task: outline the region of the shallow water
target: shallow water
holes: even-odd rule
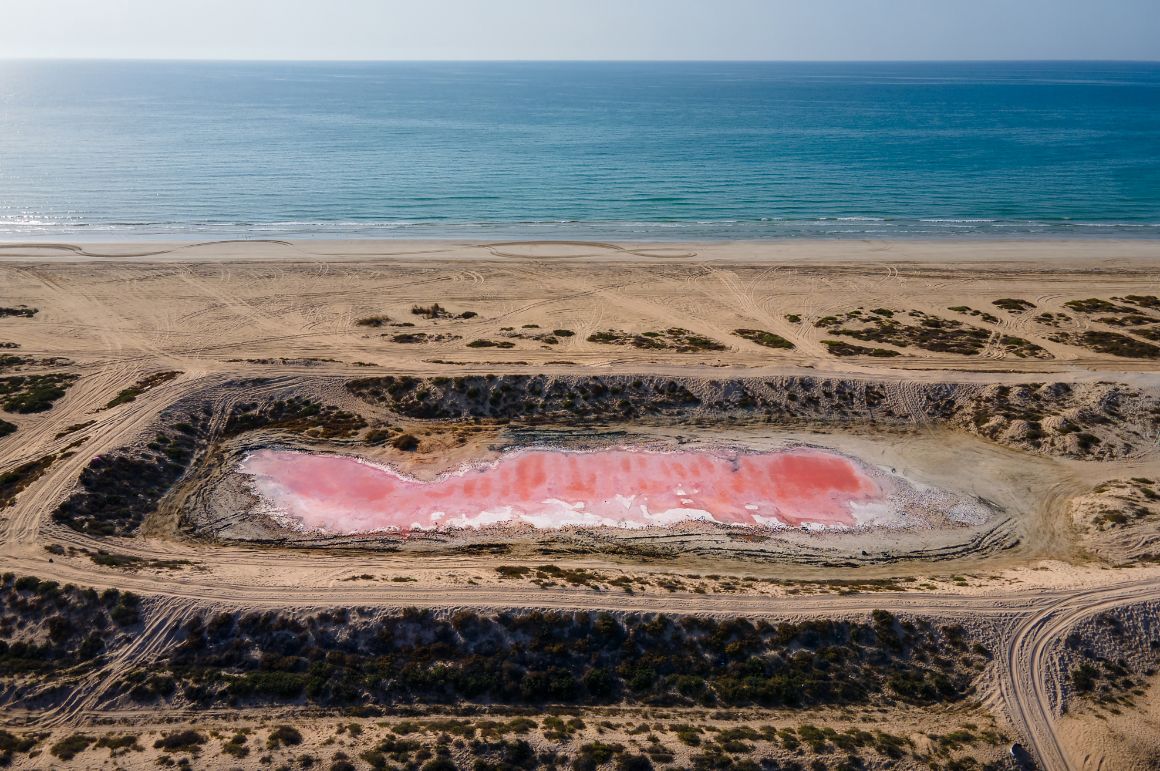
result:
[[[126,62],[2,61],[0,65],[0,239],[88,240],[346,237],[494,239],[719,240],[807,237],[1160,237],[1160,64],[1137,62],[812,63],[348,62]]]
[[[584,453],[547,450],[522,451],[507,455],[493,463],[476,465],[427,481],[349,457],[274,450],[255,451],[243,460],[240,471],[251,476],[254,490],[288,524],[308,530],[337,534],[391,530],[405,531],[527,524],[546,530],[570,526],[605,526],[627,528],[670,525],[691,519],[740,526],[852,527],[880,517],[891,491],[889,482],[840,454],[811,449],[797,449],[766,453],[654,452],[611,450]]]

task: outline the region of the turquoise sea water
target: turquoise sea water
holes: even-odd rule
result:
[[[1101,236],[1160,238],[1160,64],[1118,63],[800,64],[778,63],[348,63],[0,62],[0,239],[408,237],[595,239],[735,239],[792,237]]]

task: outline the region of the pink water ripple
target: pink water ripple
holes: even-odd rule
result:
[[[548,529],[570,526],[639,528],[699,520],[731,525],[848,527],[858,524],[857,511],[881,503],[887,498],[880,484],[857,463],[841,455],[813,449],[795,449],[769,453],[651,452],[624,450],[589,452],[534,450],[511,453],[492,463],[471,466],[427,481],[351,457],[278,450],[258,450],[245,458],[240,470],[251,477],[253,488],[275,514],[301,529],[335,534],[463,528],[523,524]]]

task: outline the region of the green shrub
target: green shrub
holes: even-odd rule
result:
[[[60,759],[66,761],[70,761],[77,755],[82,753],[90,747],[95,741],[93,737],[81,734],[74,734],[55,742],[50,748],[51,754]]]
[[[301,744],[303,740],[301,732],[297,729],[291,726],[285,725],[278,725],[270,733],[267,739],[267,747],[271,749],[275,749],[286,746],[296,746]]]
[[[185,729],[170,733],[155,741],[153,747],[168,752],[197,752],[207,741],[206,737],[198,731],[191,729]]]
[[[15,413],[38,413],[50,410],[56,401],[63,397],[67,391],[78,379],[78,375],[66,374],[47,374],[45,375],[18,375],[0,378],[0,409]]]
[[[771,332],[755,329],[736,329],[733,333],[745,339],[768,348],[781,349],[794,349],[793,343],[781,336]]]

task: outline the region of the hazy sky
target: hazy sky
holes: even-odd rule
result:
[[[1160,0],[0,0],[4,17],[0,32],[0,57],[343,59],[1136,59],[1160,60]]]

